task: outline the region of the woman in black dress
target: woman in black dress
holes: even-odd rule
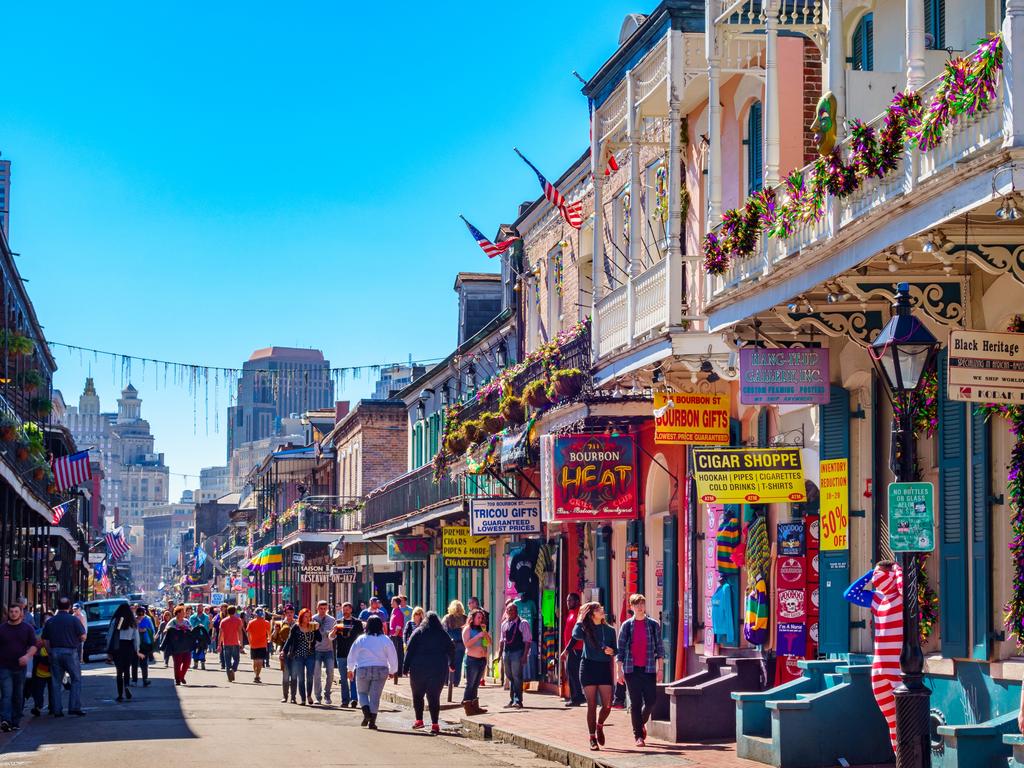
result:
[[[142,658],[140,651],[140,637],[135,616],[127,602],[119,605],[112,618],[108,636],[107,658],[115,664],[116,669],[117,701],[122,702],[126,696],[131,701],[132,695],[129,685],[132,666]]]
[[[597,602],[588,602],[580,608],[578,619],[571,636],[576,640],[582,641],[583,647],[580,671],[580,678],[587,703],[587,722],[590,739],[590,748],[595,751],[605,744],[603,726],[611,710],[613,686],[613,662],[616,651],[616,636],[614,630],[606,624],[604,608]],[[601,701],[600,713],[596,712],[598,695]]]

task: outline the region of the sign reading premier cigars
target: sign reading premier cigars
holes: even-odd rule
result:
[[[825,404],[830,402],[829,353],[828,348],[798,348],[782,349],[748,348],[740,349],[740,403],[746,405],[783,404]]]
[[[699,500],[704,503],[749,503],[806,502],[806,490],[800,448],[776,448],[772,449],[693,449],[694,474]]]
[[[581,522],[596,520],[635,519],[637,515],[636,470],[636,449],[634,438],[628,435],[583,434],[554,437],[551,467],[553,519],[558,521]]]

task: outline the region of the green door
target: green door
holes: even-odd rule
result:
[[[823,551],[819,553],[820,593],[819,652],[824,655],[849,653],[849,604],[842,595],[850,582],[849,550],[843,551]],[[819,422],[821,426],[821,442],[820,455],[822,460],[850,458],[850,401],[849,392],[839,385],[831,385],[830,403],[819,406]]]
[[[991,495],[990,425],[983,415],[972,412],[970,417],[971,431],[971,498],[972,533],[971,545],[973,601],[971,607],[973,638],[971,656],[976,659],[987,660],[989,656],[992,625]]]

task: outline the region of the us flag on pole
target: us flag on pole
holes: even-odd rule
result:
[[[560,211],[563,219],[569,226],[577,230],[581,229],[583,221],[582,212],[582,200],[569,204],[556,187],[547,180],[543,175],[518,149],[513,149],[523,161],[534,171],[538,178],[545,198]]]
[[[52,508],[53,517],[52,520],[52,525],[58,525],[71,506],[77,500],[73,499],[53,507]]]
[[[91,479],[92,477],[88,451],[82,451],[71,455],[52,459],[51,464],[55,482],[58,492],[74,487]]]
[[[119,527],[113,531],[105,534],[105,541],[111,556],[112,560],[117,560],[128,554],[131,550],[129,545],[125,539],[123,533],[123,528]]]
[[[492,258],[501,254],[519,238],[512,238],[496,243],[491,242],[477,229],[460,214],[460,218],[464,221],[471,235],[488,257]]]

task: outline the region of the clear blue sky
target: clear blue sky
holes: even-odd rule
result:
[[[367,4],[358,10],[347,3],[16,3],[4,8],[5,75],[0,90],[0,153],[12,162],[11,243],[48,339],[151,357],[236,367],[256,348],[272,344],[320,347],[335,366],[443,356],[452,348],[455,331],[454,273],[495,267],[472,242],[456,214],[462,212],[487,235],[515,217],[518,202],[538,196],[537,180],[510,150],[516,144],[553,179],[588,146],[586,102],[570,70],[589,76],[615,50],[620,24],[628,11],[650,11],[614,0]],[[132,378],[172,472],[197,474],[200,467],[224,462],[224,391],[219,397],[221,432],[214,432],[214,398],[198,398],[198,428],[193,431],[193,398],[184,387],[166,389],[135,369]],[[124,383],[120,366],[58,351],[57,385],[74,404],[90,368],[107,409]],[[364,377],[338,396],[358,399],[370,389]],[[172,498],[199,481],[175,477]]]

